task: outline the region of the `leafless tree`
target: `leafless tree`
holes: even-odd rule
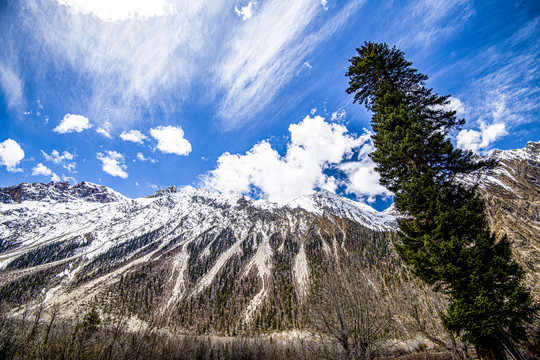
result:
[[[335,344],[342,349],[338,357],[348,359],[372,359],[388,346],[388,341],[392,335],[393,311],[388,305],[387,296],[382,275],[375,269],[370,269],[361,258],[350,255],[337,262],[328,262],[312,291],[312,300],[308,312],[308,320],[314,332],[322,337],[319,348],[324,350],[324,356],[331,358],[336,352]]]

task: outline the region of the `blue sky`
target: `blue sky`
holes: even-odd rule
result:
[[[399,47],[420,71],[430,76],[429,84],[437,93],[453,95],[450,106],[468,121],[464,129],[451,135],[456,145],[483,154],[498,149],[519,148],[540,139],[539,105],[540,5],[537,1],[495,1],[441,0],[405,1],[265,0],[255,1],[111,0],[0,0],[0,187],[24,182],[87,181],[104,184],[134,199],[170,185],[188,185],[221,191],[230,190],[282,203],[322,188],[383,208],[391,202],[390,194],[378,184],[378,177],[367,155],[371,150],[369,113],[346,93],[348,60],[365,41],[385,42]]]

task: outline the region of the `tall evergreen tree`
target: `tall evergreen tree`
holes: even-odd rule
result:
[[[424,85],[428,77],[414,69],[401,51],[384,44],[366,42],[357,52],[346,75],[350,78],[347,92],[354,95],[355,102],[363,103],[372,113],[373,141],[376,149],[371,155],[381,176],[380,182],[395,194],[395,207],[406,216],[399,221],[401,244],[396,247],[402,259],[420,279],[449,295],[449,309],[441,317],[446,328],[474,345],[481,359],[505,359],[507,351],[516,354],[514,343],[525,338],[525,324],[531,321],[537,309],[529,293],[522,285],[523,271],[511,257],[510,242],[504,237],[498,241],[490,232],[485,213],[485,205],[474,189],[464,185],[459,178],[472,171],[496,165],[490,161],[475,161],[472,153],[455,148],[448,138],[449,132],[463,125],[465,121],[457,119],[455,111],[447,110],[449,96],[440,96]]]

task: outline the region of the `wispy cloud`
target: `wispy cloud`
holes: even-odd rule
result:
[[[172,4],[165,0],[140,1],[128,0],[113,1],[107,0],[55,0],[60,4],[67,6],[71,12],[83,14],[92,15],[102,20],[110,22],[124,21],[135,18],[140,19],[147,19],[152,17],[168,15],[176,13],[176,9]]]
[[[474,13],[471,0],[422,0],[408,3],[408,8],[401,9],[400,11],[411,15],[402,17],[401,23],[395,22],[395,28],[398,32],[398,46],[402,48],[410,46],[427,47],[431,45],[437,40],[448,38],[456,34],[459,29],[464,27],[467,21]]]
[[[34,42],[39,45],[42,54],[41,65],[71,67],[84,78],[84,85],[90,88],[90,97],[80,99],[98,126],[112,118],[112,127],[116,127],[118,122],[130,122],[157,97],[171,96],[171,89],[175,87],[174,96],[178,99],[187,96],[192,80],[207,71],[199,66],[207,61],[207,56],[214,56],[228,30],[222,28],[223,14],[232,13],[234,9],[230,2],[223,0],[206,0],[194,2],[181,0],[147,2],[135,1],[87,1],[61,0],[66,6],[56,1],[37,0],[26,4],[20,11],[20,21]]]
[[[339,12],[328,18],[324,25],[313,31],[310,27],[323,9],[317,2],[306,0],[287,2],[279,0],[271,0],[262,4],[256,17],[243,23],[227,45],[228,50],[223,62],[217,67],[218,84],[225,93],[218,114],[226,120],[227,127],[238,126],[256,114],[273,100],[277,94],[298,72],[315,46],[332,34],[350,17],[364,1],[352,1]]]
[[[0,62],[0,86],[7,100],[8,107],[13,108],[21,104],[23,97],[23,83],[18,74],[10,67]]]
[[[495,141],[518,126],[539,121],[537,116],[540,111],[540,70],[538,66],[540,50],[540,45],[537,40],[537,35],[540,28],[540,17],[524,25],[511,36],[496,46],[492,46],[479,50],[477,54],[466,60],[454,65],[460,71],[467,71],[473,80],[459,96],[463,103],[464,112],[468,121],[466,130],[460,133],[462,146],[476,151],[487,148]]]

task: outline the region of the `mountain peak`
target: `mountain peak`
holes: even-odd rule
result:
[[[84,181],[71,187],[68,182],[32,183],[24,183],[4,188],[0,188],[0,202],[5,203],[20,203],[24,201],[55,201],[64,202],[78,199],[90,202],[95,202],[106,203],[119,201],[125,199],[124,196],[105,186]]]
[[[333,193],[327,190],[321,190],[310,194],[301,196],[288,203],[286,206],[292,209],[300,208],[312,213],[319,214],[327,213],[350,219],[361,223],[373,229],[396,228],[397,226],[394,216],[379,212],[370,206]]]

